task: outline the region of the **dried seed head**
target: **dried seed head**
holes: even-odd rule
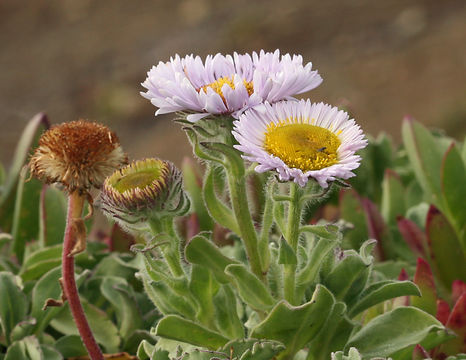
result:
[[[100,197],[101,207],[106,215],[115,219],[127,228],[135,229],[141,227],[150,218],[160,218],[168,216],[172,217],[184,214],[189,208],[189,201],[182,188],[182,179],[181,172],[170,162],[152,158],[132,162],[127,166],[115,172],[105,180]]]
[[[68,192],[79,191],[83,193],[88,191],[92,187],[100,188],[107,176],[127,162],[127,157],[124,153],[114,132],[102,124],[79,120],[54,126],[43,134],[39,141],[39,145],[30,159],[29,165],[32,175],[49,184],[54,183],[61,183]]]

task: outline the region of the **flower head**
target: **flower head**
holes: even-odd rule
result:
[[[324,188],[328,187],[328,182],[337,178],[346,179],[355,175],[351,172],[359,166],[360,157],[354,152],[365,147],[367,142],[362,131],[352,118],[351,121],[347,113],[329,105],[302,100],[298,102],[283,101],[272,105],[265,103],[265,111],[249,110],[240,116],[239,120],[234,122],[233,135],[240,144],[234,146],[244,153],[244,159],[259,163],[255,170],[259,172],[264,172],[270,170],[276,170],[281,180],[293,180],[301,186],[305,186],[311,176]]]
[[[236,53],[225,56],[221,54],[209,55],[203,63],[200,57],[191,55],[181,58],[177,55],[168,62],[161,62],[150,70],[146,79],[142,84],[147,90],[142,96],[150,100],[158,109],[155,115],[179,111],[189,111],[195,113],[188,115],[188,120],[196,121],[210,114],[231,114],[235,116],[246,109],[260,104],[265,101],[272,103],[284,99],[289,99],[293,96],[310,90],[318,86],[323,81],[317,71],[312,71],[312,63],[303,64],[302,56],[296,55],[291,56],[288,54],[281,56],[277,49],[274,53],[256,52],[241,55]]]
[[[127,227],[137,227],[139,223],[143,222],[151,217],[178,216],[189,207],[189,201],[183,191],[181,172],[170,162],[153,158],[135,161],[120,170],[116,171],[106,179],[100,196],[102,210],[109,216],[113,217]]]
[[[29,164],[32,175],[49,184],[54,183],[61,183],[68,192],[78,191],[86,192],[92,187],[100,188],[106,177],[127,162],[127,158],[120,145],[117,136],[110,129],[103,125],[82,120],[78,120],[54,126],[43,134],[39,140],[39,144],[31,158]]]

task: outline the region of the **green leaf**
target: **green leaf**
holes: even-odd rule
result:
[[[207,325],[214,320],[214,314],[213,297],[214,297],[219,288],[219,283],[217,282],[209,269],[193,263],[189,287],[190,291],[197,300],[198,310],[196,317],[200,322]]]
[[[24,320],[28,311],[28,302],[26,297],[17,284],[17,279],[13,274],[6,272],[0,272],[0,323],[2,330],[2,332],[5,336],[6,344],[10,345],[10,334],[15,326],[20,322]]]
[[[30,120],[24,129],[16,148],[15,152],[2,193],[0,199],[0,227],[5,231],[9,231],[11,228],[11,216],[13,213],[15,198],[15,190],[20,172],[28,157],[31,148],[34,147],[41,132],[49,127],[49,122],[46,115],[42,113],[39,113]]]
[[[231,230],[237,234],[240,234],[239,228],[235,218],[231,209],[226,206],[217,196],[215,192],[214,180],[214,176],[215,172],[211,166],[207,170],[204,181],[203,190],[203,197],[204,201],[209,213],[215,221],[224,227]]]
[[[13,237],[13,244],[9,251],[16,255],[20,263],[22,262],[26,243],[36,239],[39,234],[39,202],[41,190],[43,186],[41,182],[36,179],[32,179],[26,183],[27,168],[22,169],[18,183],[13,216],[12,223],[11,233]]]
[[[324,279],[324,283],[335,296],[337,300],[343,300],[348,294],[359,293],[353,286],[357,286],[361,291],[365,284],[365,279],[367,279],[367,274],[369,269],[367,264],[360,255],[351,250],[346,253],[346,255],[334,268],[328,276]]]
[[[40,348],[43,354],[43,359],[50,360],[63,360],[64,358],[61,354],[60,352],[50,346],[46,345],[41,345]]]
[[[83,356],[87,355],[87,351],[83,344],[80,335],[67,335],[59,338],[53,346],[61,353],[64,358]]]
[[[353,228],[344,235],[344,242],[349,248],[358,249],[365,240],[369,238],[365,217],[365,213],[358,194],[353,190],[340,192],[340,206],[342,219],[352,224]]]
[[[221,347],[227,343],[228,339],[224,337],[220,334],[207,329],[191,321],[187,320],[175,315],[167,315],[158,324],[156,328],[156,335],[161,337],[188,343],[193,345],[205,347],[209,349],[215,350]]]
[[[353,347],[349,349],[348,356],[345,356],[343,351],[339,351],[333,354],[332,355],[331,359],[334,360],[361,360],[362,358],[360,354],[356,348]]]
[[[238,262],[223,255],[218,247],[213,244],[212,242],[202,235],[197,235],[191,239],[185,249],[185,256],[188,261],[194,264],[197,264],[206,267],[212,271],[218,281],[224,284],[229,282],[229,278],[225,275],[224,270],[228,265],[237,263]]]
[[[242,264],[230,264],[225,269],[225,273],[231,276],[240,296],[244,302],[251,306],[254,310],[263,311],[272,308],[276,302],[270,294],[264,284]]]
[[[408,156],[416,177],[418,181],[432,202],[438,206],[442,207],[441,183],[439,173],[440,175],[443,154],[433,135],[423,126],[418,122],[410,120],[404,120],[402,127],[402,134],[403,140]]]
[[[118,335],[118,330],[114,323],[111,321],[106,313],[95,306],[87,302],[85,299],[81,298],[81,300],[86,317],[97,342],[105,347],[106,352],[111,353],[118,352],[119,349],[120,339]],[[68,304],[66,306],[66,310],[59,313],[50,323],[54,329],[66,335],[77,335],[79,334],[74,321],[69,310]]]
[[[335,334],[343,335],[341,331],[337,331],[338,327],[342,321],[348,321],[345,317],[346,309],[346,305],[341,302],[337,302],[333,308],[326,322],[319,333],[314,337],[308,346],[309,348],[309,354],[312,354],[312,358],[310,355],[309,357],[315,360],[320,359],[329,359],[332,351],[339,348],[338,345],[333,343],[333,341]],[[349,332],[346,332],[346,336],[349,336]]]
[[[227,359],[250,360],[269,360],[274,359],[276,355],[286,348],[281,343],[274,341],[251,339],[232,340],[224,346],[220,351],[226,354],[230,354]]]
[[[318,236],[320,238],[322,238],[330,240],[335,240],[339,239],[339,235],[338,227],[328,224],[326,225],[307,225],[303,226],[300,228],[300,232],[308,232]]]
[[[401,281],[387,280],[371,284],[371,285],[362,292],[356,301],[352,302],[349,306],[349,310],[348,315],[352,318],[363,311],[377,304],[390,299],[401,296],[406,296],[411,295],[420,296],[421,294],[417,286],[410,281]]]
[[[140,344],[136,353],[138,359],[143,360],[148,360],[146,359],[155,360],[170,360],[168,355],[168,351],[165,351],[161,350],[155,351],[155,345],[150,344],[147,340],[143,340]]]
[[[278,263],[281,264],[292,264],[296,265],[297,263],[297,258],[295,253],[292,248],[284,238],[282,237],[280,240],[279,252]]]
[[[62,245],[56,245],[54,246],[40,249],[27,256],[20,271],[20,275],[24,281],[33,280],[40,278],[45,273],[61,264]]]
[[[334,306],[335,300],[333,296],[325,287],[318,285],[310,301],[300,306],[293,306],[285,301],[279,302],[270,312],[266,318],[253,329],[250,335],[253,338],[275,340],[283,343],[286,347],[285,353],[292,357],[295,353],[301,349],[321,330]]]
[[[382,185],[381,215],[386,223],[392,225],[396,224],[396,220],[397,216],[404,215],[405,211],[405,199],[404,190],[403,186],[399,177],[395,172],[388,168],[385,172],[385,176]]]
[[[43,308],[47,299],[60,299],[61,295],[61,288],[59,282],[61,275],[61,267],[59,266],[49,271],[36,282],[32,290],[32,299],[31,316],[37,320],[35,332],[37,334],[41,334],[55,316],[64,309],[60,307],[50,307],[45,310]],[[88,269],[77,276],[76,281],[78,288],[89,275]]]
[[[375,356],[380,357],[388,356],[408,346],[421,343],[430,333],[445,329],[441,323],[432,316],[417,308],[413,307],[400,307],[376,317],[351,337],[345,348],[356,347],[362,355],[365,360]]]
[[[36,319],[32,318],[29,318],[16,324],[16,325],[11,332],[10,336],[11,342],[12,342],[23,339],[25,337],[31,334],[36,324]]]
[[[455,231],[443,214],[432,205],[428,211],[426,223],[426,231],[429,247],[429,251],[434,271],[445,287],[450,290],[452,282],[457,279],[466,281],[466,268],[464,265],[466,261],[465,255],[462,253],[460,244]]]
[[[63,240],[66,222],[66,200],[63,192],[51,186],[46,186],[42,191],[41,195],[39,216],[40,216],[39,223],[40,227],[39,240],[42,246],[61,244]]]
[[[142,318],[135,300],[131,292],[131,289],[126,280],[118,277],[104,277],[101,282],[100,289],[103,296],[111,303],[116,314],[119,333],[123,339],[127,338],[136,330],[142,326]]]
[[[44,356],[41,350],[38,339],[36,337],[30,336],[18,341],[14,342],[11,346],[9,346],[4,360],[17,360],[21,359],[34,360],[43,360]]]
[[[144,275],[143,280],[144,288],[146,293],[162,314],[179,314],[191,319],[194,319],[196,314],[193,304],[185,297],[181,296],[175,292],[163,282],[150,281]]]
[[[421,258],[418,258],[417,263],[416,272],[414,276],[414,283],[418,286],[422,296],[411,297],[411,304],[416,307],[434,316],[436,315],[437,311],[437,296],[436,289],[432,272],[429,265],[426,261]]]
[[[197,168],[192,159],[185,157],[182,164],[183,182],[185,188],[188,192],[190,196],[193,207],[193,212],[198,216],[200,229],[202,231],[206,231],[213,230],[213,221],[208,212],[203,200],[202,195],[202,180]]]
[[[304,287],[304,285],[308,284],[315,281],[322,263],[328,254],[333,248],[337,246],[338,242],[329,240],[322,238],[317,241],[317,243],[311,250],[306,264],[301,271],[297,274],[297,283],[299,287]]]
[[[233,291],[231,290],[230,285],[222,285],[221,287],[213,299],[213,301],[215,308],[215,321],[218,328],[222,334],[230,339],[244,338],[244,331],[243,324],[238,315],[236,300],[236,297]]]
[[[462,239],[460,238],[464,254],[466,254],[466,236],[464,236],[466,231],[466,208],[465,204],[466,194],[466,172],[466,168],[459,152],[454,143],[452,143],[445,155],[442,163],[441,184],[443,197],[445,201],[449,216],[456,229],[458,234]]]

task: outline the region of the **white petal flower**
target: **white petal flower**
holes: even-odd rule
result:
[[[265,103],[261,109],[251,109],[242,114],[234,124],[233,135],[240,144],[234,146],[244,153],[244,159],[259,163],[255,171],[262,172],[276,169],[280,179],[285,181],[292,180],[301,186],[305,186],[311,176],[324,188],[328,188],[328,183],[338,178],[347,179],[354,176],[353,170],[359,166],[360,157],[354,153],[365,147],[367,142],[361,129],[347,113],[329,105],[321,103],[312,103],[308,100],[299,101],[283,101],[273,104]]]
[[[150,100],[153,105],[159,108],[155,115],[179,111],[188,111],[192,113],[188,117],[188,121],[196,121],[211,114],[231,114],[237,116],[246,109],[260,104],[265,101],[272,103],[280,100],[289,99],[293,96],[310,90],[318,86],[323,81],[317,71],[313,71],[311,62],[303,66],[303,60],[301,56],[287,54],[282,57],[277,49],[274,53],[261,53],[224,55],[207,56],[204,63],[200,57],[191,55],[181,58],[177,55],[168,62],[161,62],[150,70],[146,79],[141,85],[148,90],[140,95]]]

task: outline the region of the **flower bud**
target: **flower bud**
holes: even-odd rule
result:
[[[135,161],[120,170],[115,172],[105,180],[100,197],[101,207],[106,215],[115,219],[127,228],[137,229],[145,226],[145,222],[151,219],[160,219],[166,217],[172,217],[184,215],[189,210],[189,200],[183,190],[181,172],[170,162],[153,158]]]

